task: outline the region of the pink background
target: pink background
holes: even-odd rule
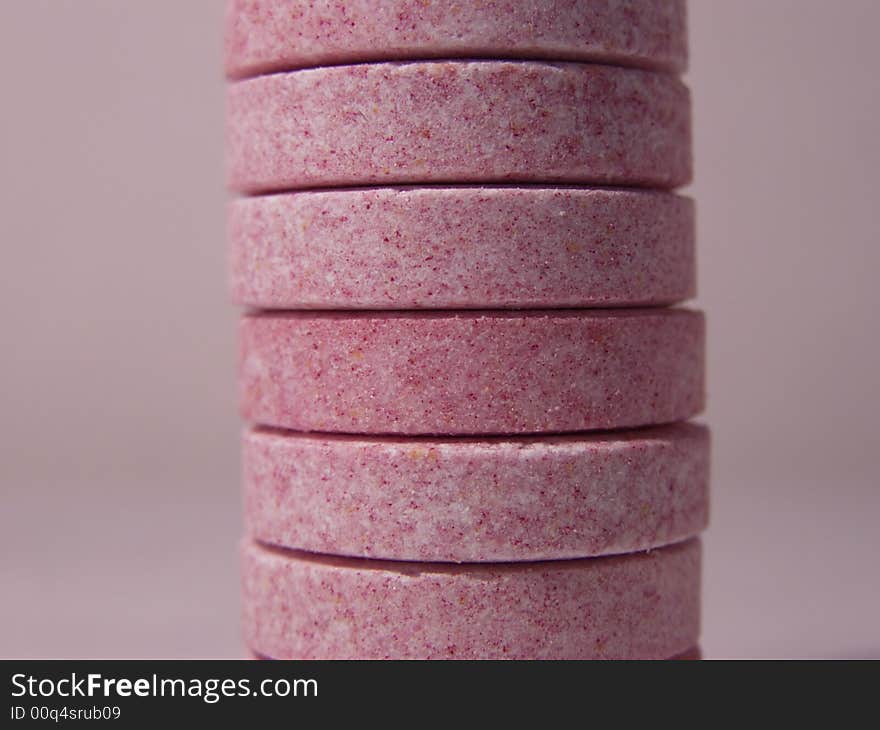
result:
[[[226,301],[223,227],[221,29],[222,1],[4,0],[0,5],[0,242],[0,300],[5,316],[0,384],[0,657],[239,657],[236,544],[240,531],[235,393],[235,311]],[[699,211],[701,298],[710,318],[710,421],[715,431],[714,522],[706,540],[704,647],[708,657],[880,657],[880,481],[878,477],[880,373],[875,279],[880,268],[880,223],[877,176],[880,166],[880,47],[876,42],[880,5],[872,0],[697,0],[691,3],[692,72]]]

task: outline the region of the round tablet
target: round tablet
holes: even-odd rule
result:
[[[376,184],[496,182],[590,183],[670,188],[687,183],[691,174],[689,93],[680,80],[668,74],[590,64],[487,61],[452,61],[372,64],[322,68],[265,76],[228,85],[226,141],[229,185],[235,190],[253,193],[288,189]]]
[[[351,437],[262,430],[248,431],[243,438],[243,482],[245,521],[250,535],[262,542],[318,553],[397,560],[469,562],[502,562],[578,558],[651,549],[696,536],[708,523],[709,434],[706,428],[686,423],[678,425],[599,435],[449,440]]]
[[[271,309],[384,309],[596,307],[669,304],[689,298],[695,294],[694,209],[691,199],[667,193],[615,189],[504,187],[425,187],[336,190],[241,198],[230,202],[228,212],[233,300],[242,305]]]
[[[697,539],[645,553],[583,560],[453,566],[442,564],[355,560],[268,549],[249,542],[243,546],[243,622],[246,644],[258,654],[281,659],[662,659],[681,654],[698,642],[700,607],[700,543]]]
[[[681,653],[671,657],[667,660],[674,661],[681,661],[702,660],[702,652],[701,647],[697,645]],[[248,660],[267,661],[272,661],[272,657],[264,656],[250,650],[249,656],[243,657]]]
[[[554,60],[578,60],[640,66],[679,72],[685,70],[687,59],[685,0],[492,0],[479,2],[407,0],[348,0],[344,3],[321,0],[233,0],[227,5],[225,53],[227,74],[234,77],[312,66],[371,61],[462,57],[479,58],[544,58]]]
[[[702,313],[677,309],[635,309],[631,310],[556,310],[461,312],[410,312],[266,313],[244,316],[241,325],[240,389],[243,416],[253,423],[302,431],[386,434],[509,434],[583,431],[660,424],[687,419],[700,411],[703,404],[704,324]]]

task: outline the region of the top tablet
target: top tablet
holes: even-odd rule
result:
[[[685,0],[348,0],[344,4],[335,0],[231,0],[227,6],[225,56],[227,76],[235,78],[315,66],[396,60],[455,58],[535,59],[584,61],[678,72],[685,71],[687,61]]]

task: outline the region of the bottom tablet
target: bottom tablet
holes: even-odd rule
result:
[[[601,558],[513,564],[474,564],[456,565],[338,558],[288,551],[246,542],[243,547],[243,619],[246,644],[258,655],[282,659],[659,659],[681,656],[698,643],[700,603],[700,542],[694,540],[647,552]]]
[[[687,661],[702,660],[703,658],[701,646],[697,645],[675,656],[669,657],[668,661]],[[247,656],[243,658],[247,660],[266,661],[276,661],[271,657],[265,656],[252,652]]]
[[[703,656],[701,647],[697,645],[676,656],[670,657],[670,660],[683,661],[702,660]]]

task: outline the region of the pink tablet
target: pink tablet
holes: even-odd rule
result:
[[[331,67],[277,74],[233,83],[228,87],[226,141],[229,184],[234,190],[251,193],[303,188],[409,183],[587,183],[672,188],[689,182],[691,173],[689,92],[682,82],[669,74],[591,64],[488,61],[451,61],[372,64]]]
[[[644,553],[594,559],[513,564],[461,565],[356,560],[281,551],[247,543],[243,547],[243,621],[246,644],[258,654],[283,659],[663,659],[681,654],[698,642],[700,617],[700,544],[698,539]]]
[[[233,298],[241,305],[273,309],[379,309],[595,307],[669,304],[689,298],[695,293],[694,213],[691,199],[666,193],[630,190],[562,187],[420,187],[321,191],[243,198],[231,202],[228,210]]]
[[[681,653],[671,657],[667,660],[672,661],[684,661],[701,660],[703,657],[701,647],[697,645]],[[268,661],[273,659],[270,657],[264,656],[252,651],[244,658],[247,660]]]
[[[257,430],[243,434],[243,487],[247,533],[263,542],[318,553],[398,560],[470,562],[496,562],[568,559],[651,549],[696,536],[708,523],[709,434],[706,428],[688,423],[589,436],[452,439],[366,438]]]
[[[343,3],[326,0],[234,0],[229,3],[226,22],[226,70],[230,76],[241,76],[301,67],[381,60],[468,57],[569,59],[649,67],[675,71],[685,70],[687,56],[684,0],[505,0],[473,1],[433,0],[348,0]]]
[[[629,310],[556,310],[461,312],[264,313],[244,317],[241,326],[240,388],[243,417],[254,423],[297,430],[377,434],[506,434],[568,432],[659,424],[686,419],[698,413],[703,406],[704,322],[702,313],[678,309],[637,309]]]

